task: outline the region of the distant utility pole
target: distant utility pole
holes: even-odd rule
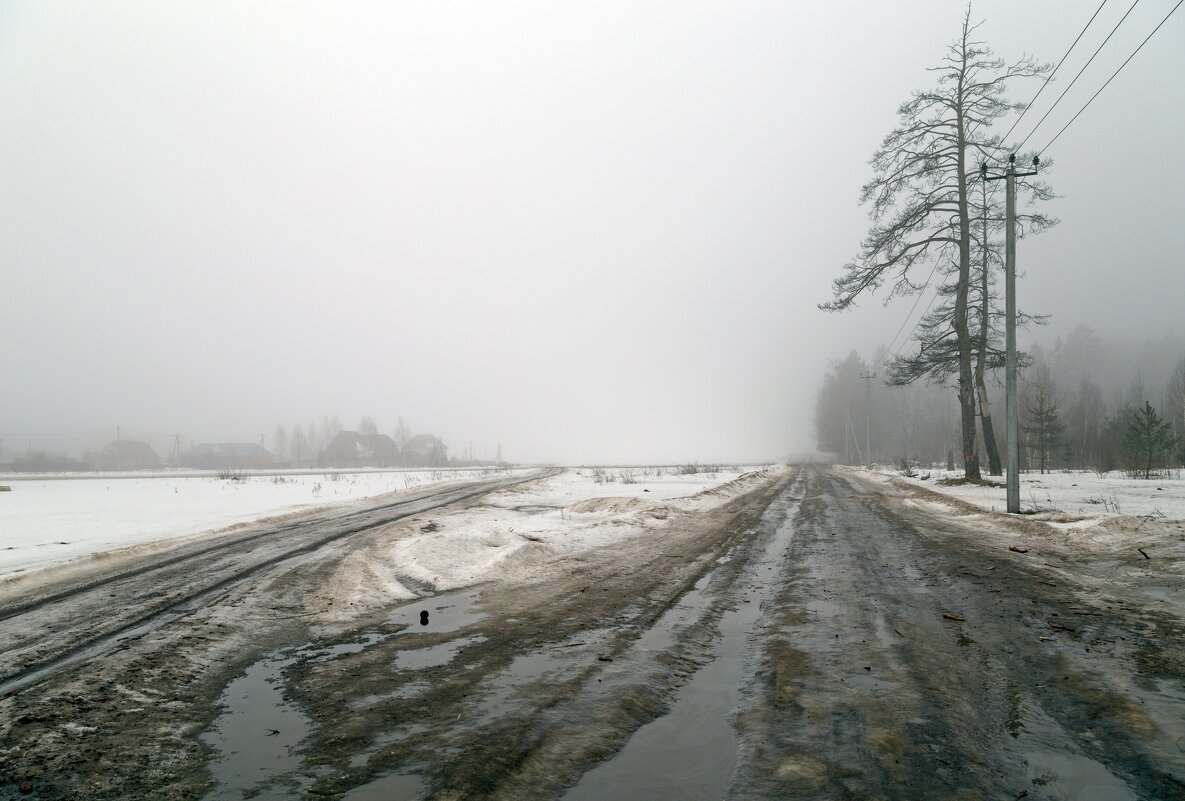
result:
[[[1006,183],[1006,245],[1005,262],[1006,284],[1006,420],[1007,456],[1007,513],[1020,513],[1019,468],[1019,435],[1017,389],[1016,336],[1016,178],[1036,175],[1040,157],[1034,156],[1032,160],[1033,171],[1021,173],[1015,171],[1015,154],[1010,154],[1008,167],[1004,175],[989,175],[986,162],[981,167],[981,177],[984,181],[1005,179]]]
[[[862,371],[859,376],[866,380],[866,443],[865,452],[867,469],[872,470],[872,465],[870,443],[871,400],[871,379],[876,377],[876,373],[869,371]]]
[[[849,407],[850,397],[850,390],[845,385],[844,413],[845,421],[844,432],[845,464],[850,465],[852,461],[851,458],[851,446],[849,436],[849,431],[851,427]]]

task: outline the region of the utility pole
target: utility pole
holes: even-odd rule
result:
[[[845,387],[844,411],[845,423],[844,429],[845,449],[845,464],[851,465],[851,446],[849,438],[849,432],[851,427],[849,410],[850,392],[849,388]]]
[[[870,441],[871,399],[871,379],[876,377],[876,373],[865,370],[860,373],[860,377],[866,380],[866,441],[865,454],[867,462],[867,469],[871,471],[872,467]]]
[[[1040,157],[1034,156],[1032,160],[1033,171],[1018,173],[1015,167],[1015,154],[1010,154],[1008,167],[1004,175],[989,176],[986,163],[981,165],[981,177],[985,180],[1006,180],[1006,243],[1005,262],[1006,284],[1006,410],[1007,466],[1007,513],[1020,513],[1019,470],[1019,438],[1017,384],[1016,339],[1016,178],[1036,175]]]

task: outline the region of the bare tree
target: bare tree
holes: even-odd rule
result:
[[[989,48],[973,39],[977,24],[972,24],[968,6],[960,36],[948,49],[947,55],[931,71],[937,74],[936,87],[916,94],[898,108],[899,126],[887,135],[871,160],[875,177],[862,188],[860,203],[870,205],[871,225],[855,260],[845,265],[842,275],[833,282],[833,300],[820,306],[826,310],[846,310],[860,295],[890,284],[888,298],[921,291],[927,283],[917,281],[916,271],[924,265],[954,264],[957,268],[951,321],[958,353],[958,390],[964,470],[968,478],[980,477],[974,437],[976,412],[968,306],[971,277],[972,246],[970,185],[981,162],[1001,157],[1002,143],[991,131],[993,121],[1024,106],[1008,102],[1003,95],[1008,79],[1041,76],[1050,68],[1026,58],[1009,65],[993,56]]]
[[[399,417],[397,423],[394,434],[395,441],[401,449],[410,441],[413,435],[410,428],[404,418]]]
[[[1185,355],[1177,363],[1168,384],[1165,402],[1166,415],[1171,419],[1176,436],[1185,447]],[[1182,454],[1180,461],[1185,462],[1185,450]]]
[[[367,416],[362,416],[358,425],[358,433],[365,435],[374,435],[378,433],[378,427],[373,417]]]
[[[288,431],[282,423],[276,426],[273,436],[273,448],[274,456],[281,462],[287,461],[288,457],[289,441]]]
[[[308,450],[308,443],[304,429],[299,424],[294,427],[291,435],[290,446],[294,460],[298,465],[306,458]]]

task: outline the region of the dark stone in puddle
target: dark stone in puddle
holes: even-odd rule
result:
[[[429,612],[426,610],[420,612],[420,625],[424,626],[428,625],[429,621]]]

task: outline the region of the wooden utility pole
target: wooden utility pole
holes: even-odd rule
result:
[[[1040,159],[1035,155],[1032,161],[1033,171],[1018,173],[1015,167],[1015,154],[1010,154],[1007,170],[1003,176],[988,176],[986,163],[981,167],[981,174],[984,180],[1006,180],[1006,247],[1005,254],[1006,306],[1006,411],[1007,465],[1007,513],[1020,513],[1019,472],[1019,439],[1016,348],[1016,198],[1016,178],[1036,175]]]

